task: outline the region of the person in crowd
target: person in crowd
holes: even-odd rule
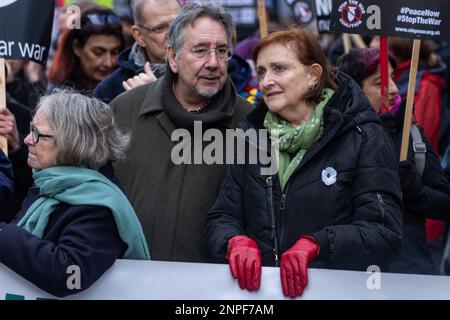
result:
[[[18,102],[24,106],[26,106],[33,110],[40,96],[41,96],[45,93],[47,86],[47,80],[45,76],[43,67],[39,64],[31,61],[9,59],[4,61],[8,71],[6,81],[6,91]]]
[[[416,91],[414,101],[414,117],[418,124],[422,126],[426,135],[432,146],[434,151],[438,154],[442,111],[442,101],[445,87],[444,74],[447,67],[440,62],[438,57],[435,53],[434,43],[429,40],[421,42],[419,62],[419,69],[416,78]],[[405,38],[394,38],[389,38],[389,48],[398,63],[394,71],[394,79],[399,89],[399,94],[405,99],[408,90],[409,72],[411,63],[412,47],[413,40]]]
[[[114,12],[121,17],[129,17],[132,21],[133,17],[133,8],[135,7],[138,0],[113,0],[113,4]]]
[[[285,31],[274,32],[263,39],[254,49],[254,61],[264,102],[257,106],[242,125],[243,130],[266,130],[267,141],[260,141],[257,145],[260,151],[270,150],[277,165],[277,173],[268,175],[263,172],[264,164],[234,164],[230,166],[217,199],[207,217],[206,235],[210,252],[220,262],[228,261],[232,276],[237,279],[241,288],[253,291],[260,288],[262,266],[279,266],[283,294],[292,298],[301,295],[308,283],[308,267],[356,270],[365,270],[373,264],[382,268],[395,258],[401,248],[401,203],[397,161],[394,157],[394,147],[359,86],[347,76],[336,78],[327,64],[325,55],[313,34],[297,26]]]
[[[13,186],[13,172],[11,163],[8,159],[0,147],[0,210],[2,210],[5,203],[8,198],[12,192]]]
[[[426,145],[423,174],[419,174],[418,163],[416,162],[412,136],[410,136],[408,158],[399,162],[399,173],[403,197],[404,212],[403,217],[403,246],[399,255],[390,266],[389,271],[393,272],[425,274],[437,274],[437,268],[434,264],[426,239],[425,228],[425,218],[441,219],[448,220],[450,216],[450,185],[440,165],[439,159],[424,133],[420,131],[422,139]],[[338,62],[339,70],[351,76],[361,87],[369,99],[374,110],[379,113],[381,109],[381,87],[379,66],[380,62],[380,54],[378,48],[368,48],[364,49],[355,49],[340,58]],[[387,105],[391,107],[390,112],[380,114],[380,119],[389,133],[396,148],[396,158],[399,159],[402,140],[405,106],[405,102],[400,104],[397,97],[399,91],[393,79],[393,73],[396,65],[395,61],[391,56],[389,64],[389,81]]]
[[[123,92],[144,84],[152,82],[164,75],[167,44],[167,34],[169,26],[174,17],[180,11],[180,6],[176,0],[139,0],[136,5],[134,11],[134,17],[135,23],[132,27],[132,32],[135,42],[131,48],[122,52],[119,58],[119,66],[112,74],[99,84],[94,93],[94,95],[103,101],[108,103]]]
[[[445,83],[444,78],[446,66],[442,64],[439,57],[435,52],[435,45],[433,41],[429,40],[423,40],[421,44],[419,59],[419,65],[416,77],[416,89],[414,99],[414,108],[413,112],[415,120],[422,127],[436,154],[444,151],[439,149],[439,144],[443,112],[443,99],[445,91]],[[398,60],[398,64],[394,72],[394,79],[399,89],[400,95],[405,99],[407,94],[413,42],[413,39],[391,37],[389,40],[389,48],[394,56]],[[439,243],[444,231],[444,222],[427,218],[425,223],[427,239],[431,245],[439,247]]]
[[[133,137],[127,159],[113,163],[118,180],[134,207],[143,226],[153,259],[194,262],[206,262],[210,260],[204,237],[206,214],[216,198],[227,167],[221,163],[209,164],[189,164],[193,161],[178,162],[176,155],[178,148],[185,140],[175,143],[172,139],[180,133],[193,133],[195,121],[201,135],[204,129],[211,128],[222,130],[235,128],[238,124],[253,107],[238,95],[227,74],[227,63],[232,54],[230,49],[232,30],[231,16],[221,7],[212,3],[185,5],[174,19],[169,28],[166,72],[163,77],[154,82],[124,93],[111,102],[118,124],[132,131]]]
[[[0,136],[5,137],[8,145],[8,156],[13,168],[14,176],[13,180],[14,184],[14,191],[7,199],[0,211],[0,221],[4,221],[9,222],[17,213],[29,189],[33,183],[31,169],[27,164],[28,150],[26,145],[23,141],[24,137],[29,134],[29,124],[32,119],[32,113],[30,108],[21,104],[10,94],[9,88],[7,85],[6,96],[6,108],[0,109]],[[15,68],[15,63],[6,59],[6,75],[7,83],[13,69]]]
[[[113,0],[113,11],[121,18],[123,34],[125,42],[125,48],[129,48],[134,44],[134,39],[132,35],[132,31],[131,29],[134,24],[133,9],[135,5],[136,0]]]
[[[6,91],[6,98],[7,108],[0,109],[0,135],[6,138],[8,145],[8,155],[13,167],[14,175],[14,192],[8,197],[0,211],[0,221],[4,221],[9,222],[17,213],[29,189],[33,183],[31,168],[27,165],[28,149],[26,145],[23,141],[24,137],[29,134],[29,124],[32,118],[31,110],[19,103]]]
[[[232,58],[228,61],[228,75],[230,76],[231,80],[235,87],[238,94],[245,99],[250,103],[254,105],[261,96],[260,92],[258,90],[258,81],[252,67],[248,62],[237,55],[233,54]]]
[[[77,90],[87,93],[93,91],[100,81],[101,81],[114,71],[116,67],[119,54],[122,49],[124,43],[120,18],[110,10],[101,8],[93,8],[82,12],[80,20],[80,28],[67,29],[61,34],[56,52],[48,73],[48,77],[51,82],[51,87],[58,86],[70,86]]]
[[[101,7],[95,3],[88,0],[77,0],[79,1],[74,1],[67,4],[62,3],[59,5],[57,4],[55,8],[53,25],[51,39],[51,45],[49,49],[49,53],[47,61],[47,66],[51,65],[54,58],[55,52],[60,38],[63,33],[70,28],[77,27],[80,15],[84,12],[88,10],[95,9],[100,9]]]
[[[150,259],[149,253],[141,226],[130,203],[120,189],[96,169],[108,161],[123,158],[130,137],[116,127],[111,108],[98,100],[64,90],[43,97],[38,104],[36,113],[30,125],[30,132],[24,140],[29,149],[28,158],[28,165],[33,168],[34,185],[30,189],[21,209],[11,223],[0,223],[0,262],[42,289],[56,296],[64,296],[80,292],[90,287],[114,262],[117,258],[134,259]],[[72,266],[77,266],[80,271],[80,286],[73,288],[67,286],[68,270]]]
[[[447,146],[450,145],[450,86],[448,85],[450,82],[450,71],[448,67],[450,64],[450,41],[436,41],[437,46],[436,50],[436,54],[440,59],[442,63],[447,66],[443,78],[446,84],[443,96],[442,103],[441,128],[440,129],[439,152],[441,157],[445,153]]]

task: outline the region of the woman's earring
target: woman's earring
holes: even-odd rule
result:
[[[314,89],[315,85],[311,84],[309,84],[309,88],[310,90]]]

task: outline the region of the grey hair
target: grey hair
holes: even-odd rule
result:
[[[189,25],[193,27],[196,20],[201,17],[208,17],[224,25],[226,33],[228,46],[230,46],[233,32],[233,24],[231,15],[221,6],[211,3],[200,3],[202,4],[193,3],[184,6],[169,26],[168,37],[168,46],[173,49],[175,53],[179,52],[185,41],[185,28]]]
[[[81,166],[93,169],[99,168],[109,160],[117,160],[125,158],[125,153],[130,141],[130,134],[120,130],[115,123],[113,113],[110,107],[106,104],[95,98],[82,95],[66,89],[59,89],[50,94],[45,96],[40,99],[36,110],[41,109],[46,117],[53,132],[56,150],[56,164],[68,166]]]

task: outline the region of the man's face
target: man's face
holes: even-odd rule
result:
[[[173,19],[180,9],[177,1],[169,0],[170,1],[153,3],[155,1],[149,1],[144,7],[143,18],[144,16],[144,21],[140,24],[133,26],[135,39],[141,47],[144,47],[149,58],[152,63],[162,63],[165,61],[167,45],[167,38],[168,28]]]
[[[185,30],[184,44],[176,54],[171,47],[168,52],[168,58],[172,71],[178,74],[177,86],[180,93],[186,100],[197,100],[200,98],[210,98],[223,88],[227,80],[227,70],[228,60],[226,56],[219,55],[215,49],[222,52],[228,48],[227,36],[223,24],[208,17],[200,17],[195,22],[193,27],[189,25]],[[200,58],[193,52],[204,52],[208,51],[204,57]]]

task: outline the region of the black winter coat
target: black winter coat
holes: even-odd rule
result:
[[[38,187],[32,187],[26,199],[20,212],[10,224],[0,223],[0,262],[42,289],[56,296],[64,296],[74,294],[87,289],[107,270],[112,266],[116,259],[122,257],[128,246],[120,238],[115,221],[110,209],[103,207],[87,205],[83,206],[72,206],[64,203],[51,215],[44,233],[41,239],[16,225],[39,196],[39,191]],[[70,289],[67,285],[68,278],[74,273],[67,268],[72,265],[80,267],[80,289]]]
[[[389,269],[390,272],[425,274],[436,274],[437,270],[432,258],[431,253],[426,240],[425,223],[425,218],[449,220],[450,216],[450,185],[440,165],[439,159],[434,152],[431,145],[421,129],[422,140],[426,143],[427,148],[424,171],[421,179],[416,172],[410,176],[406,184],[409,185],[408,190],[403,190],[403,202],[405,210],[403,216],[403,244],[402,249],[398,257],[391,265]],[[389,113],[382,114],[380,118],[383,124],[390,134],[396,148],[396,157],[399,158],[403,129],[404,107],[404,103],[395,116]],[[410,136],[408,155],[408,159],[412,164],[414,169],[416,168],[414,159],[413,142]]]
[[[261,176],[261,164],[233,165],[229,167],[218,198],[209,212],[206,233],[210,251],[217,260],[224,262],[227,239],[238,234],[244,234],[256,240],[262,253],[264,266],[278,265],[277,259],[303,235],[313,236],[320,244],[320,251],[312,266],[317,267],[357,270],[366,270],[369,265],[378,265],[381,269],[399,253],[401,245],[401,204],[398,165],[392,142],[359,86],[348,77],[342,75],[338,88],[324,109],[324,131],[321,137],[312,144],[305,154],[299,166],[289,179],[283,192],[277,176]],[[263,122],[268,107],[261,105],[248,116],[243,128],[263,128]],[[336,182],[328,186],[323,182],[322,171],[330,167],[337,171]]]

